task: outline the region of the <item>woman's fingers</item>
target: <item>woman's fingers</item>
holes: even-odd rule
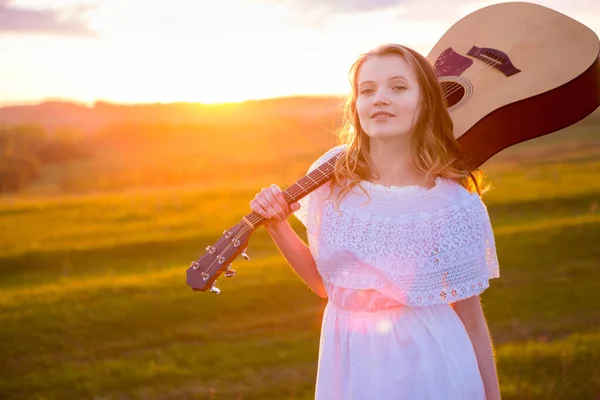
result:
[[[254,201],[257,206],[255,211],[261,215],[266,218],[270,218],[281,219],[281,213],[277,210],[277,206],[273,204],[276,203],[275,199],[273,194],[269,188],[263,188],[260,193],[256,194]]]
[[[253,202],[254,204],[253,211],[257,212],[262,216],[266,218],[271,218],[277,216],[277,212],[273,208],[265,197],[264,193],[262,192],[255,196],[255,199],[251,203],[251,208]]]
[[[262,198],[260,196],[258,199],[260,203],[273,217],[278,217],[276,218],[282,220],[287,217],[285,212],[282,206],[279,202],[278,193],[279,189],[276,185],[272,185],[268,188],[266,188],[261,191],[264,195]]]
[[[289,213],[289,206],[286,201],[280,188],[275,184],[270,185],[270,189],[273,195],[275,202],[274,208],[278,209],[282,218],[286,218]]]
[[[250,207],[255,212],[266,218],[274,218],[280,220],[285,220],[291,211],[292,211],[286,201],[280,188],[276,184],[272,184],[269,188],[263,188],[260,192],[255,195],[255,199],[250,202]]]
[[[250,203],[250,207],[252,211],[260,215],[265,218],[269,219],[271,217],[270,213],[265,210],[258,202],[257,199],[253,199]]]

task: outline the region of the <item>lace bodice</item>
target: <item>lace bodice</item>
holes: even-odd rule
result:
[[[294,214],[307,228],[309,246],[326,286],[378,291],[404,304],[418,306],[452,302],[481,293],[489,286],[489,279],[500,276],[492,228],[485,204],[477,193],[470,193],[455,181],[438,177],[433,188],[429,189],[419,186],[389,187],[364,181],[360,184],[368,192],[369,198],[359,188],[355,188],[343,198],[338,211],[334,205],[338,187],[331,192],[328,182],[299,201],[302,207]],[[309,172],[343,149],[342,145],[334,147],[310,166]]]

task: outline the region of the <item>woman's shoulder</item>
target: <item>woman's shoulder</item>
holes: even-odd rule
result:
[[[331,157],[333,157],[341,153],[347,149],[349,145],[345,144],[338,144],[326,151],[320,158],[321,159],[326,160]]]
[[[448,178],[441,178],[443,188],[445,189],[441,191],[451,207],[449,208],[461,208],[465,207],[479,213],[483,214],[487,213],[487,207],[482,197],[478,192],[469,190],[459,182]]]
[[[331,158],[339,154],[347,149],[348,144],[339,144],[329,149],[323,153],[314,161],[309,169],[311,171],[320,166],[326,162]]]
[[[472,192],[467,189],[463,184],[456,180],[445,177],[439,176],[436,178],[436,182],[441,182],[440,186],[448,190],[451,194],[462,198],[469,197],[482,197],[476,192]]]

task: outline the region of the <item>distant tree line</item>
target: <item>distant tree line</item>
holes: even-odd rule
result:
[[[75,132],[68,130],[55,130],[50,136],[43,127],[28,125],[17,125],[15,126],[0,126],[0,194],[18,191],[25,188],[39,178],[44,165],[67,162],[75,159],[89,157],[91,153],[83,144],[82,138]]]

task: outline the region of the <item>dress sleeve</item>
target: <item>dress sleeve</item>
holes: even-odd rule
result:
[[[489,279],[499,278],[499,264],[496,250],[495,239],[490,217],[485,203],[481,200],[481,205],[483,209],[482,221],[483,227],[483,233],[485,244],[485,264],[487,268]]]
[[[319,219],[318,216],[320,215],[319,210],[322,203],[330,192],[328,183],[326,183],[299,200],[300,209],[293,213],[296,218],[301,221],[304,226],[310,231],[315,229]],[[338,145],[329,150],[317,159],[309,168],[307,174],[311,172],[324,163],[329,159],[333,157],[345,149],[346,145]]]
[[[499,278],[499,263],[497,255],[493,230],[487,207],[479,195],[473,194],[476,199],[472,208],[468,214],[468,220],[474,222],[472,230],[468,229],[469,234],[457,236],[457,239],[470,237],[471,233],[475,239],[472,244],[463,247],[450,264],[445,272],[443,282],[449,285],[443,285],[444,298],[451,302],[460,300],[483,293],[489,286],[491,278]]]
[[[470,193],[471,201],[467,201],[440,215],[436,232],[445,238],[441,243],[441,252],[424,260],[422,265],[417,268],[418,272],[413,278],[417,285],[408,285],[407,293],[410,303],[416,305],[427,305],[439,302],[449,303],[465,299],[483,293],[490,285],[490,279],[499,278],[499,266],[491,220],[486,205],[478,194]]]

